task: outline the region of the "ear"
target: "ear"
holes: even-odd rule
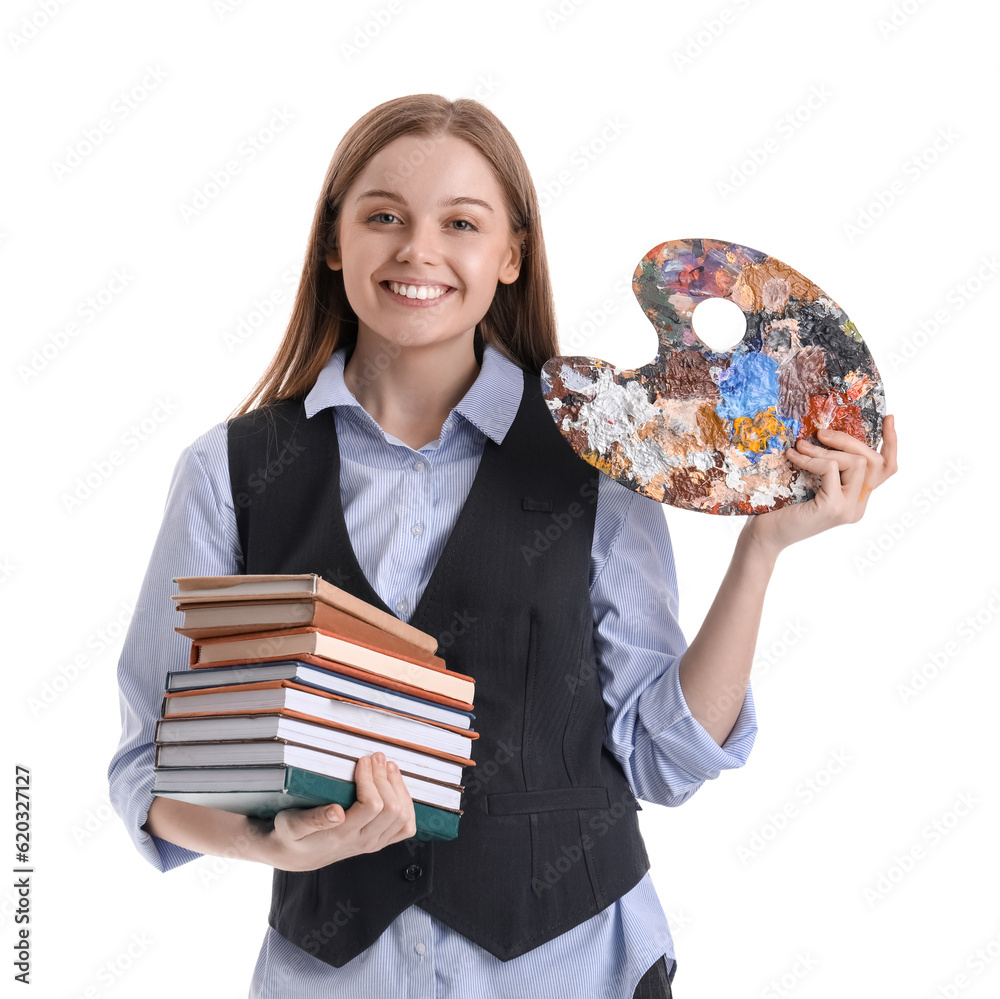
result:
[[[498,278],[501,283],[507,284],[511,284],[515,282],[519,276],[522,260],[522,248],[526,245],[520,241],[515,241],[510,244],[508,255],[498,274]]]
[[[338,270],[342,269],[342,260],[340,254],[339,249],[334,249],[326,254],[326,258],[327,266],[332,270]]]

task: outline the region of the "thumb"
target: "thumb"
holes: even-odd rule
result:
[[[330,804],[307,809],[297,808],[281,810],[275,817],[276,825],[280,821],[288,835],[295,839],[300,839],[315,832],[337,827],[343,822],[345,815],[343,808],[338,804]]]

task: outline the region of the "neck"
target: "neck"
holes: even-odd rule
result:
[[[444,422],[450,412],[466,394],[480,373],[471,337],[449,342],[412,347],[403,347],[360,337],[344,369],[345,384],[362,406],[384,430],[416,449],[438,439]]]

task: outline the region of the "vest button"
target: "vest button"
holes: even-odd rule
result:
[[[409,881],[414,881],[421,877],[423,873],[422,867],[417,864],[409,864],[403,871],[404,878]]]

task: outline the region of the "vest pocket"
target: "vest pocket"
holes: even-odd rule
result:
[[[487,794],[487,813],[491,815],[502,815],[549,812],[563,810],[598,809],[610,807],[607,787],[570,787],[514,792]]]
[[[487,815],[496,816],[527,815],[530,841],[529,887],[538,899],[548,898],[554,914],[558,909],[557,895],[565,897],[561,891],[553,894],[552,890],[565,874],[582,861],[588,876],[585,882],[589,889],[591,885],[586,854],[591,845],[590,837],[583,832],[586,812],[592,820],[595,815],[608,814],[609,796],[607,787],[565,787],[559,788],[488,794],[486,798]]]

